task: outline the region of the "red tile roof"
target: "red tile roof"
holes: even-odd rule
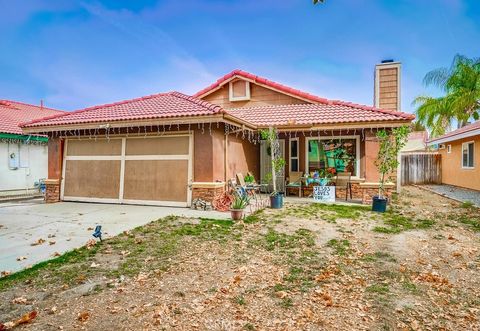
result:
[[[384,121],[388,122],[395,121],[403,121],[411,119],[410,115],[406,116],[402,113],[396,112],[379,111],[373,107],[358,107],[357,105],[344,103],[346,104],[302,104],[280,105],[262,106],[247,108],[239,108],[228,110],[229,113],[243,120],[259,126],[284,126],[325,124],[375,122]]]
[[[180,117],[210,115],[224,112],[220,106],[211,104],[205,101],[177,92],[170,92],[146,96],[139,98],[91,107],[72,112],[24,123],[21,127],[34,127],[88,123],[150,119]]]
[[[277,90],[318,104],[323,104],[328,106],[327,109],[353,109],[358,110],[358,114],[364,114],[369,118],[375,117],[379,120],[389,120],[393,119],[392,116],[397,118],[395,119],[413,120],[416,116],[407,113],[376,108],[374,107],[337,100],[331,100],[313,95],[269,80],[265,78],[237,69],[220,78],[216,82],[204,89],[196,93],[193,97],[202,97],[236,77],[241,77]],[[371,113],[382,113],[391,116],[376,116]],[[271,107],[266,107],[265,111],[273,111]],[[363,122],[367,120],[361,118],[357,121]],[[344,114],[348,116],[351,114]]]
[[[264,85],[285,93],[314,102],[325,103],[329,102],[329,100],[289,87],[256,75],[247,72],[242,70],[236,69],[220,78],[216,82],[196,93],[193,97],[202,97],[226,83],[232,79],[236,77],[242,77],[252,81],[256,83]]]
[[[20,123],[54,115],[63,114],[64,112],[50,108],[37,106],[20,102],[7,100],[0,100],[0,133],[19,134],[24,134],[19,126]]]
[[[456,130],[450,132],[438,137],[429,140],[429,143],[433,143],[436,141],[443,140],[447,138],[449,140],[455,140],[455,137],[461,135],[470,133],[472,131],[476,130],[480,130],[480,120],[465,126]]]

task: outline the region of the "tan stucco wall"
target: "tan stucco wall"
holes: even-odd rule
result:
[[[442,162],[442,183],[478,190],[480,190],[480,134],[479,136],[467,138],[461,140],[445,143],[445,149],[438,150],[440,151]],[[475,141],[474,154],[474,169],[462,169],[462,143],[472,141]],[[451,153],[447,153],[447,146],[451,144]]]
[[[375,164],[379,149],[379,143],[376,137],[376,132],[370,132],[370,130],[365,130],[365,136],[363,149],[363,153],[361,161],[363,168],[361,172],[367,182],[378,182],[380,177],[378,170]]]
[[[227,156],[228,160],[227,164],[227,178],[234,178],[236,173],[241,173],[245,175],[249,170],[254,175],[257,181],[260,179],[260,152],[258,143],[255,145],[251,143],[246,139],[243,139],[234,135],[229,135],[227,139],[228,143],[228,149]]]
[[[198,129],[194,130],[194,182],[204,182],[225,181],[225,153],[224,155],[225,143],[224,132],[221,126],[218,130],[215,123],[215,128],[212,128],[211,134],[208,128],[204,130]]]

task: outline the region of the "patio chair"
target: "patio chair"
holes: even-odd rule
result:
[[[298,196],[301,197],[302,195],[302,172],[290,172],[290,175],[285,184],[287,196],[291,190],[297,190],[298,192]]]
[[[236,178],[237,186],[236,190],[241,192],[245,192],[245,194],[250,195],[255,201],[256,206],[258,203],[257,191],[260,189],[260,185],[253,183],[246,184],[245,181],[244,177],[242,173],[237,173],[235,177]]]
[[[350,199],[352,199],[351,175],[351,172],[338,172],[336,178],[335,185],[337,189],[345,189],[346,193],[345,201],[349,200],[348,199],[348,194],[350,191]]]

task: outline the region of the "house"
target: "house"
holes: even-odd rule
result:
[[[480,190],[480,120],[445,134],[439,137],[429,140],[428,145],[436,147],[441,155],[442,171],[442,183],[476,190]]]
[[[426,131],[413,131],[408,134],[407,144],[406,142],[405,146],[402,148],[401,152],[402,154],[413,153],[418,153],[427,152],[428,150],[427,146],[428,136],[428,132]]]
[[[5,196],[22,194],[38,185],[40,179],[45,179],[47,175],[48,159],[47,136],[25,135],[19,126],[20,123],[36,119],[59,114],[63,112],[41,106],[37,106],[9,100],[0,100],[0,158],[2,161],[0,164],[0,195]]]
[[[237,173],[251,171],[258,180],[269,171],[268,152],[259,138],[259,130],[273,126],[279,131],[280,149],[287,162],[279,181],[280,186],[291,172],[307,172],[332,165],[352,172],[355,198],[368,202],[378,189],[378,173],[374,163],[379,148],[375,135],[377,130],[409,124],[414,116],[399,111],[400,89],[400,63],[387,63],[376,66],[376,80],[377,102],[388,108],[380,108],[318,97],[240,70],[235,70],[219,79],[213,84],[191,96],[176,92],[164,93],[92,107],[23,124],[24,132],[49,135],[49,171],[47,185],[47,201],[52,202],[60,200],[150,204],[170,206],[188,206],[195,197],[210,200],[225,189],[226,182]],[[341,155],[333,159],[332,152]]]

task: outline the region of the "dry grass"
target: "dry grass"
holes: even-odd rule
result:
[[[7,321],[31,310],[40,312],[31,326],[36,329],[81,328],[89,329],[244,330],[341,330],[471,330],[479,327],[480,291],[480,244],[476,225],[478,213],[470,205],[462,209],[460,205],[410,187],[398,198],[390,213],[383,215],[371,213],[368,208],[325,205],[289,205],[281,211],[266,210],[250,217],[243,223],[224,221],[165,218],[107,241],[89,250],[81,249],[0,281],[0,321]]]

